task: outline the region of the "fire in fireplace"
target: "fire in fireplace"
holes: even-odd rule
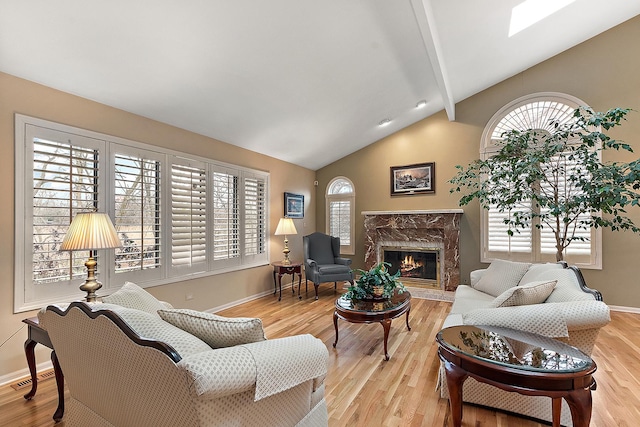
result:
[[[402,278],[411,279],[417,279],[418,283],[422,281],[426,284],[433,283],[434,281],[438,282],[439,257],[439,249],[435,248],[383,248],[383,257],[384,261],[390,264],[389,270],[391,274],[395,274],[399,269]]]

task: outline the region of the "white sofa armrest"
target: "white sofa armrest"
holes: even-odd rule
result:
[[[576,331],[588,329],[598,329],[607,325],[610,321],[610,309],[603,301],[586,300],[584,301],[575,301],[563,303],[548,303],[545,305],[558,305],[561,309],[569,331]]]
[[[510,328],[535,333],[549,337],[555,338],[568,337],[568,328],[561,309],[558,304],[536,304],[519,306],[475,309],[463,314],[463,324],[492,326]]]
[[[328,352],[325,345],[319,340],[310,335],[297,335],[290,337],[282,338],[201,352],[184,358],[177,364],[189,374],[192,382],[191,393],[200,398],[217,398],[247,391],[256,386],[256,400],[281,392],[309,380],[317,380],[316,387],[320,386],[327,371]]]
[[[183,369],[189,377],[191,382],[190,392],[195,397],[213,399],[243,392],[251,389],[255,384],[256,376],[255,363],[249,351],[239,346],[216,349],[189,355],[176,364]]]
[[[475,286],[481,278],[484,273],[485,273],[487,269],[479,269],[470,272],[470,285],[471,287],[475,287]]]

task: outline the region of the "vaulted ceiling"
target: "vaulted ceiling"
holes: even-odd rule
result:
[[[97,2],[82,0],[0,0],[0,71],[1,71],[315,170],[445,108],[449,119],[454,121],[456,103],[639,14],[640,1],[618,0],[319,0],[114,0]],[[427,103],[421,108],[415,108],[421,100]],[[635,50],[637,41],[629,41]]]

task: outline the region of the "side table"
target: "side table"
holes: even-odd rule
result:
[[[281,299],[282,289],[281,280],[283,275],[288,274],[292,275],[292,293],[294,293],[294,288],[295,274],[298,274],[298,296],[301,300],[300,292],[302,272],[302,263],[294,262],[293,261],[288,264],[284,264],[283,262],[276,262],[272,263],[273,268],[274,288],[274,296],[279,288],[279,302]],[[276,274],[277,276],[277,283],[276,280]]]
[[[32,384],[32,389],[23,397],[27,400],[31,400],[35,396],[37,389],[37,377],[35,357],[35,347],[38,343],[52,349],[51,358],[53,365],[57,387],[58,395],[58,406],[53,416],[54,421],[57,422],[63,418],[64,410],[64,377],[47,331],[39,326],[39,320],[36,316],[31,318],[23,319],[22,322],[26,324],[28,328],[28,337],[24,345],[26,357],[31,376]]]

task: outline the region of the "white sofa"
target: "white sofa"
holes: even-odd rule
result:
[[[324,392],[324,383],[328,362],[328,351],[323,342],[307,334],[271,340],[265,340],[261,320],[252,318],[229,318],[188,310],[176,310],[157,300],[140,288],[127,284],[122,291],[104,299],[107,303],[91,303],[75,302],[66,307],[48,306],[39,313],[40,323],[49,334],[69,390],[64,417],[65,426],[137,426],[318,426],[327,426],[328,418]]]
[[[445,327],[466,324],[507,327],[540,334],[560,340],[578,348],[590,356],[599,330],[610,321],[609,310],[598,291],[588,288],[579,269],[568,266],[564,263],[532,264],[496,260],[487,269],[472,271],[470,278],[470,286],[462,285],[457,288],[451,310],[443,325]],[[517,393],[504,391],[469,378],[464,382],[463,395],[464,402],[490,407],[551,422],[551,399],[546,397],[525,396]],[[563,401],[561,424],[571,426],[571,416],[567,404]],[[448,392],[444,378],[444,369],[440,370],[441,397],[448,398]],[[502,301],[504,306],[497,307]]]

